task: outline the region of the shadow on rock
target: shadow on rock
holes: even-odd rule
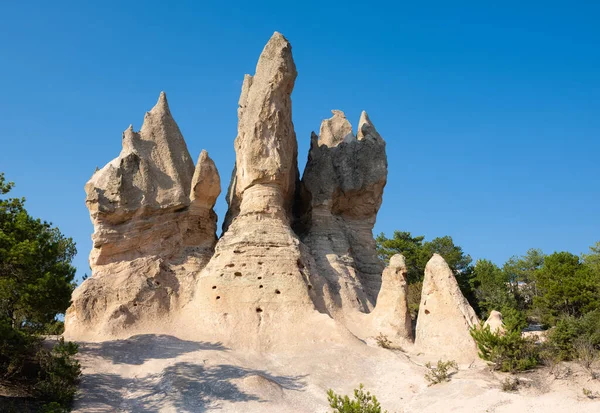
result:
[[[111,360],[115,364],[121,364],[142,365],[146,360],[157,359],[170,359],[186,353],[202,350],[213,350],[224,351],[229,350],[220,343],[198,342],[181,340],[173,336],[163,335],[146,334],[144,335],[137,335],[125,340],[117,340],[98,343],[81,343],[81,353],[87,355]]]
[[[301,391],[305,385],[302,376],[274,376],[264,371],[242,368],[231,365],[206,366],[185,362],[180,362],[166,368],[161,373],[149,375],[141,378],[125,378],[112,374],[95,374],[85,375],[81,384],[82,391],[77,399],[75,409],[81,412],[104,412],[121,411],[147,413],[169,408],[179,412],[202,412],[215,409],[220,409],[223,402],[233,403],[254,401],[265,402],[269,400],[244,391],[238,387],[237,380],[250,376],[261,376],[275,383],[283,389]]]

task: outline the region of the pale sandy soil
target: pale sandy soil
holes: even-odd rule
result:
[[[363,344],[355,346],[316,346],[309,352],[260,354],[230,349],[218,343],[185,341],[171,336],[157,335],[139,335],[126,340],[81,344],[80,355],[84,373],[74,411],[83,413],[106,412],[265,412],[329,412],[325,391],[332,387],[337,393],[348,394],[360,383],[377,395],[383,407],[391,413],[489,412],[600,413],[600,398],[592,400],[583,395],[583,387],[600,393],[600,380],[592,380],[576,364],[568,364],[573,372],[563,379],[557,379],[545,369],[518,375],[525,384],[515,393],[502,392],[500,382],[507,375],[492,373],[483,364],[462,367],[450,382],[428,387],[425,375],[424,361],[418,357]]]

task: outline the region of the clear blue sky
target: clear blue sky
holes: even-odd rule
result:
[[[244,73],[252,73],[263,46],[276,29],[291,41],[299,76],[292,96],[301,170],[305,164],[311,130],[316,130],[332,109],[344,110],[355,127],[361,110],[366,109],[388,145],[389,177],[375,232],[403,229],[431,238],[448,234],[474,258],[489,258],[499,263],[534,246],[548,252],[567,250],[580,254],[600,238],[600,3],[596,1],[460,2],[354,2],[228,1],[218,2],[172,1],[32,2],[3,1],[0,6],[0,169],[17,185],[14,195],[26,196],[29,212],[54,223],[77,242],[79,277],[89,270],[87,264],[92,228],[85,205],[83,186],[95,169],[119,155],[122,131],[131,123],[139,130],[145,112],[152,107],[163,89],[194,159],[204,147],[218,165],[225,191],[234,161],[233,140],[236,134],[236,106]],[[227,209],[222,194],[216,211],[221,219]]]

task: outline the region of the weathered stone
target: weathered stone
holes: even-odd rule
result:
[[[501,313],[495,310],[492,310],[488,318],[484,323],[484,327],[488,326],[490,327],[490,331],[494,333],[505,334],[506,330],[503,322],[503,318]]]
[[[311,146],[299,193],[301,198],[296,207],[298,217],[295,228],[315,259],[320,274],[325,277],[336,297],[336,304],[329,310],[334,313],[341,308],[345,311],[359,310],[367,312],[372,309],[381,285],[382,263],[377,256],[375,243],[372,233],[387,178],[387,162],[384,142],[370,122],[365,112],[361,116],[358,131],[358,140],[352,133],[350,124],[341,111],[333,111],[334,116],[321,124],[321,138],[312,133]]]
[[[479,321],[474,311],[460,290],[454,274],[443,258],[439,254],[435,254],[426,265],[421,300],[417,319],[415,345],[418,351],[446,360],[450,359],[460,362],[470,362],[478,358],[476,345],[470,334],[470,328],[478,325]]]
[[[159,326],[159,320],[166,320],[174,310],[189,299],[195,283],[195,276],[207,263],[215,249],[217,216],[212,210],[221,187],[215,164],[203,150],[195,170],[184,140],[170,112],[165,94],[161,93],[157,104],[145,117],[141,132],[134,132],[131,126],[123,133],[123,148],[119,156],[94,174],[85,187],[87,195],[86,201],[94,227],[93,249],[90,255],[91,276],[73,294],[73,303],[65,318],[69,334],[81,337],[100,338],[126,334],[134,330],[151,331],[146,322]]]
[[[238,110],[238,134],[235,140],[236,163],[228,193],[229,209],[223,226],[224,232],[238,213],[245,190],[257,184],[270,185],[281,193],[281,204],[275,208],[282,208],[286,216],[290,214],[298,178],[297,159],[297,143],[291,113],[292,106],[291,95],[297,74],[293,59],[291,46],[285,37],[279,33],[275,32],[261,53],[254,76],[245,75]],[[259,211],[263,209],[263,205],[257,205]]]
[[[297,145],[292,122],[291,95],[296,73],[289,43],[281,34],[275,33],[264,49],[258,62],[255,75],[245,77],[240,100],[238,134],[235,141],[236,165],[228,195],[229,209],[224,234],[217,244],[213,258],[200,274],[193,302],[186,309],[187,318],[200,329],[210,331],[220,340],[263,350],[273,345],[296,342],[303,335],[333,338],[339,329],[327,315],[319,314],[317,308],[322,309],[324,283],[316,271],[310,255],[291,228],[291,210],[297,179]]]
[[[407,276],[407,268],[404,256],[397,254],[392,256],[388,265],[383,272],[381,288],[377,298],[376,306],[370,315],[372,325],[377,332],[385,335],[392,339],[399,340],[406,342],[412,342],[412,323],[408,307],[407,295],[408,291]]]

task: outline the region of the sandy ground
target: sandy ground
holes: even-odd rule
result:
[[[330,412],[325,391],[331,387],[336,393],[349,394],[361,383],[378,397],[383,407],[391,413],[489,412],[600,413],[600,397],[591,400],[583,395],[583,387],[600,393],[600,380],[593,380],[575,364],[560,366],[565,377],[558,379],[545,369],[518,375],[524,384],[514,393],[502,392],[500,382],[508,375],[492,373],[485,365],[462,366],[449,383],[430,386],[424,378],[424,360],[403,353],[367,345],[351,347],[341,346],[317,347],[310,352],[296,353],[259,354],[230,349],[219,343],[187,341],[164,335],[139,335],[126,340],[80,344],[80,358],[85,371],[73,411],[85,413],[106,412],[265,412]]]

